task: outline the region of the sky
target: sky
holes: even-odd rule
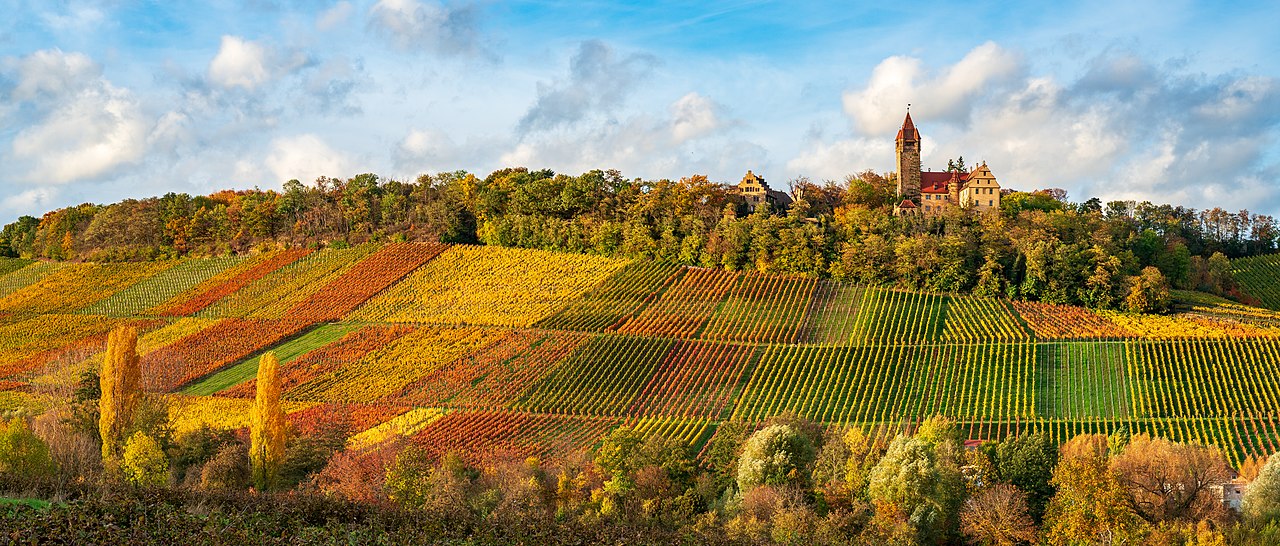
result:
[[[1280,215],[1280,47],[1279,2],[834,2],[698,1],[632,2],[373,0],[222,0],[211,2],[59,0],[0,0],[0,223],[83,202],[105,203],[173,192],[204,194],[223,189],[280,189],[282,182],[367,173],[409,181],[420,174],[464,170],[482,175],[509,165],[576,174],[595,169],[618,169],[627,177],[676,179],[696,174],[733,184],[750,168],[778,188],[802,176],[819,183],[867,170],[894,170],[894,137],[908,106],[923,137],[923,167],[939,170],[961,155],[969,165],[985,161],[1006,189],[1064,188],[1072,199],[1129,199]]]

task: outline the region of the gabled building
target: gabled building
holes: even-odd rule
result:
[[[759,204],[768,203],[775,211],[787,207],[792,203],[792,199],[784,192],[771,189],[762,177],[749,170],[735,188],[744,198],[752,211],[756,210]]]
[[[895,207],[895,214],[920,213],[927,215],[939,214],[951,207],[966,207],[981,210],[998,209],[1000,205],[1001,186],[985,162],[968,172],[960,170],[921,171],[921,136],[908,112],[896,139],[897,169],[897,190],[904,201]]]

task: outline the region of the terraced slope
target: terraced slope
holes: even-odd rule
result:
[[[1039,429],[1061,439],[1081,432],[1142,431],[1217,444],[1234,460],[1280,450],[1280,313],[1193,292],[1176,292],[1176,312],[1168,316],[1131,315],[1044,304],[855,286],[814,279],[492,247],[401,243],[337,249],[272,251],[239,258],[222,257],[133,264],[62,264],[0,258],[0,409],[42,409],[66,399],[83,373],[99,366],[106,332],[122,323],[140,327],[144,386],[172,398],[175,426],[242,427],[258,360],[267,350],[280,356],[286,398],[298,431],[333,426],[350,431],[350,445],[372,450],[397,437],[437,454],[457,449],[475,460],[507,456],[570,457],[622,424],[701,447],[727,419],[757,422],[787,411],[827,424],[861,424],[886,435],[939,413],[959,421],[973,438],[995,438]],[[1274,256],[1236,262],[1243,288],[1266,304],[1276,276]]]

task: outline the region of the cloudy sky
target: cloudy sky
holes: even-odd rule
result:
[[[1151,2],[833,2],[813,5],[765,1],[589,2],[504,2],[413,0],[221,0],[210,3],[106,0],[0,0],[0,217],[0,222],[66,205],[181,192],[202,193],[228,188],[279,188],[282,181],[373,172],[406,180],[424,172],[466,170],[482,174],[507,165],[572,172],[615,167],[629,177],[672,178],[698,174],[733,183],[749,168],[778,185],[796,177],[836,180],[853,171],[893,169],[893,138],[908,103],[924,138],[924,166],[940,170],[952,156],[987,162],[1005,187],[1065,187],[1074,200],[1095,196],[1280,213],[1280,32],[1280,2]]]

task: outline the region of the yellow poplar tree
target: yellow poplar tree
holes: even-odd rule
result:
[[[259,363],[256,383],[257,389],[251,417],[250,430],[251,438],[250,459],[252,471],[252,481],[258,490],[265,490],[273,486],[280,466],[284,459],[285,449],[286,418],[280,401],[282,388],[279,372],[279,363],[274,353],[269,352],[262,356]]]
[[[106,353],[100,372],[99,430],[102,441],[102,454],[104,463],[109,465],[119,457],[121,440],[124,430],[130,425],[140,395],[139,390],[140,374],[137,350],[137,329],[130,326],[121,326],[109,333]]]

